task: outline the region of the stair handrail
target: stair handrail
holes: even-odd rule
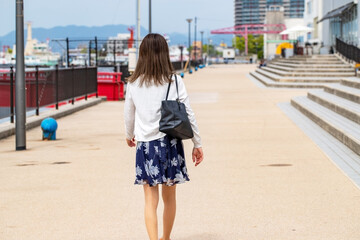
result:
[[[360,48],[359,48],[356,46],[345,42],[338,38],[336,38],[336,51],[342,55],[349,60],[353,61],[357,63],[360,63]]]

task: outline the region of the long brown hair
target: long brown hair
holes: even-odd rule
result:
[[[135,81],[139,78],[140,82],[139,85],[141,86],[145,83],[146,87],[152,84],[161,85],[165,83],[171,82],[171,76],[174,72],[173,67],[170,61],[168,45],[164,37],[159,34],[148,34],[142,41],[139,52],[139,56],[136,67],[134,73],[130,76],[129,81],[131,83]]]

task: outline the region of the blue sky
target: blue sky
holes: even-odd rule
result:
[[[131,25],[135,24],[135,16],[136,0],[24,0],[25,21],[32,21],[35,28],[38,27],[50,28],[56,26],[76,25],[95,26],[100,26],[110,24],[122,24]],[[219,1],[215,0],[152,0],[152,24],[153,32],[167,33],[174,32],[187,33],[187,26],[186,18],[191,18],[198,17],[198,30],[210,30],[232,26],[234,22],[234,0],[228,0]],[[0,37],[15,29],[15,0],[0,0]],[[141,4],[141,25],[148,29],[148,0],[140,0]]]

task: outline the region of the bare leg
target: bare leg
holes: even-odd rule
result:
[[[172,229],[174,223],[176,211],[176,185],[170,186],[166,186],[164,183],[162,186],[162,196],[164,204],[163,223],[163,235],[162,240],[169,240]]]
[[[145,186],[144,184],[145,205],[145,222],[147,230],[150,240],[158,240],[158,232],[157,213],[157,209],[159,198],[159,190],[158,185],[156,186],[150,187],[147,183]]]

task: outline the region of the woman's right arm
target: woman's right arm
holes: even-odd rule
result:
[[[129,142],[134,142],[134,134],[135,114],[135,107],[131,94],[130,85],[128,82],[127,87],[125,100],[124,113],[125,126],[126,136],[127,142],[130,147]]]

